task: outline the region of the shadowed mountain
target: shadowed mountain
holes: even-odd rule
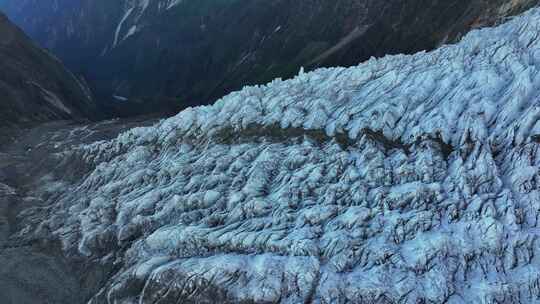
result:
[[[187,106],[209,103],[229,92],[248,84],[264,83],[276,77],[288,78],[295,75],[302,66],[308,69],[324,66],[346,66],[355,65],[374,56],[430,50],[444,43],[456,41],[472,28],[489,25],[537,4],[539,0],[460,0],[448,1],[416,0],[412,1],[346,0],[329,1],[323,0],[228,0],[224,1],[206,0],[138,0],[134,1],[76,0],[39,1],[35,0],[5,0],[0,5],[35,39],[58,56],[75,72],[86,77],[101,101],[114,108],[118,106],[126,114],[163,110],[176,111]]]
[[[68,71],[64,67],[57,59],[38,47],[18,28],[9,21],[6,16],[0,13],[0,127],[35,123],[58,119],[67,119],[91,117],[96,115],[96,109],[88,89]]]

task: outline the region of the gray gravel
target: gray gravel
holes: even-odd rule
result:
[[[88,125],[81,125],[68,121],[54,122],[23,130],[19,129],[0,128],[0,266],[0,292],[2,304],[68,303],[72,304],[85,303],[99,288],[104,277],[109,277],[111,269],[104,265],[96,266],[90,261],[81,262],[75,257],[67,257],[60,249],[59,245],[55,240],[43,239],[36,241],[23,241],[13,236],[19,221],[18,213],[33,207],[40,207],[43,203],[41,196],[46,194],[36,192],[34,185],[54,172],[58,162],[52,160],[51,155],[71,145],[112,138],[125,129],[142,124],[147,118],[126,121],[114,120]]]

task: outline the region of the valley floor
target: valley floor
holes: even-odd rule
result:
[[[0,129],[0,202],[0,266],[0,292],[3,304],[64,303],[85,303],[98,286],[108,270],[103,267],[95,267],[88,263],[77,265],[74,260],[66,258],[56,241],[44,239],[38,242],[21,242],[15,238],[9,238],[16,230],[19,223],[17,214],[26,209],[42,207],[44,203],[39,193],[35,193],[35,185],[50,177],[46,172],[53,172],[57,162],[50,157],[69,146],[113,138],[126,129],[145,124],[145,119],[133,119],[131,120],[112,120],[98,123],[84,124],[67,121],[49,123],[26,129]],[[76,172],[66,172],[66,174],[76,174]]]

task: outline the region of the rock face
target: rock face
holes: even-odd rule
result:
[[[49,1],[27,0],[4,0],[0,7],[6,10],[33,38],[59,56],[73,71],[86,77],[104,101],[114,95],[120,96],[111,105],[125,105],[124,97],[137,104],[126,103],[130,109],[136,108],[143,112],[162,108],[177,110],[187,106],[205,104],[247,84],[265,83],[277,77],[290,78],[303,66],[307,69],[323,66],[346,66],[355,65],[374,56],[380,57],[387,54],[410,53],[434,48],[446,42],[454,42],[471,29],[495,22],[537,4],[538,0],[469,0],[445,1],[316,0],[229,0],[225,1],[205,0],[117,0],[61,0]]]
[[[33,44],[31,40],[20,30],[9,21],[4,15],[0,13],[0,127],[40,122],[56,119],[81,118],[96,115],[96,109],[89,92],[71,73],[66,70],[58,60]]]
[[[389,56],[350,68],[319,69],[287,81],[276,80],[265,86],[248,87],[225,97],[212,106],[190,108],[153,126],[131,130],[112,140],[77,146],[53,154],[61,159],[56,170],[31,189],[46,200],[42,207],[26,209],[19,216],[23,221],[10,239],[21,243],[59,239],[63,253],[72,258],[102,263],[114,271],[90,298],[90,303],[531,303],[540,299],[540,101],[540,9],[534,9],[500,26],[471,32],[459,44],[413,55]],[[88,169],[79,176],[65,176],[73,164]]]

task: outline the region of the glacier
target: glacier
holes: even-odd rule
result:
[[[115,271],[88,303],[540,303],[540,14],[540,9],[533,9],[496,27],[474,30],[457,43],[430,52],[374,58],[356,67],[319,69],[285,81],[278,79],[267,85],[247,87],[220,99],[213,105],[189,109],[149,127],[134,128],[111,140],[69,147],[56,154],[60,164],[84,163],[88,171],[75,179],[57,175],[36,186],[35,193],[46,197],[48,205],[25,209],[19,216],[23,222],[13,238],[28,240],[59,239],[65,255],[114,266]]]

